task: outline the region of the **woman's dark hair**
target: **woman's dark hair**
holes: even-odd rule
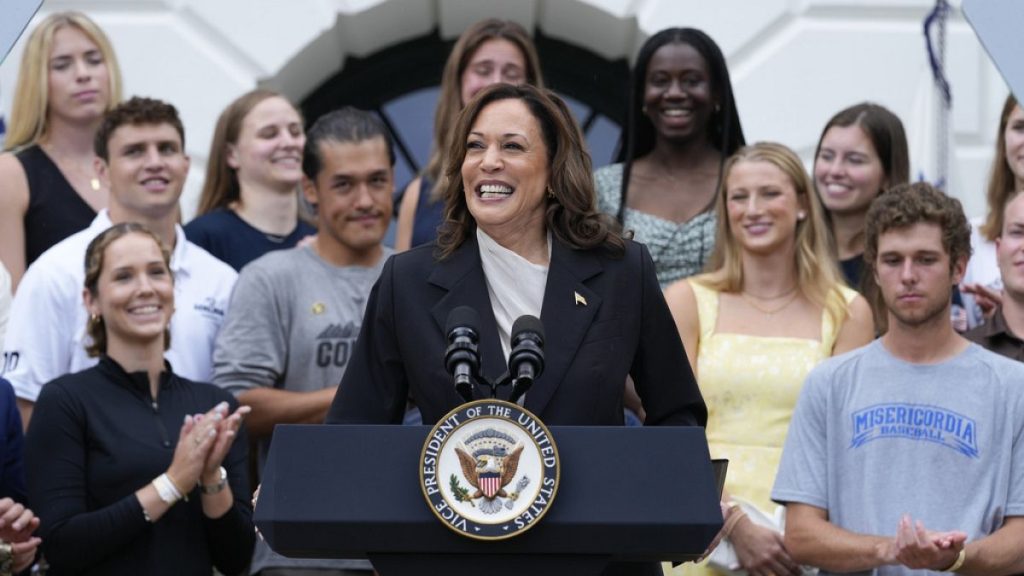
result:
[[[631,79],[627,120],[621,139],[618,160],[624,163],[621,190],[621,201],[617,218],[622,222],[633,160],[650,152],[655,146],[655,133],[653,124],[643,111],[647,72],[650,61],[657,50],[666,45],[677,43],[692,46],[701,56],[708,66],[713,100],[718,106],[707,129],[708,140],[722,154],[719,169],[719,182],[725,160],[746,144],[734,97],[727,65],[721,50],[711,37],[702,31],[692,28],[668,28],[653,35],[645,42],[638,53]]]
[[[868,102],[863,102],[849,107],[838,112],[828,121],[821,133],[815,152],[814,161],[818,158],[824,138],[832,127],[847,127],[855,125],[859,127],[871,143],[881,163],[884,176],[881,193],[888,189],[898,185],[910,183],[910,168],[908,146],[904,128],[900,118],[883,106]]]
[[[597,210],[591,162],[582,133],[565,103],[554,93],[528,85],[495,84],[479,92],[461,112],[451,135],[447,157],[444,221],[439,231],[437,253],[439,260],[448,257],[462,244],[474,228],[474,220],[467,207],[461,170],[466,154],[467,137],[481,111],[494,102],[510,99],[520,100],[537,121],[546,147],[549,165],[547,204],[545,218],[547,229],[561,241],[576,249],[606,248],[613,254],[622,255],[625,245],[617,224]]]
[[[1012,93],[1007,96],[1001,113],[995,148],[995,152],[990,172],[987,191],[987,211],[984,222],[979,228],[981,235],[990,242],[994,242],[997,237],[1001,236],[1003,230],[1006,204],[1021,190],[1016,190],[1016,177],[1010,167],[1006,154],[1006,134],[1009,117],[1019,104]]]

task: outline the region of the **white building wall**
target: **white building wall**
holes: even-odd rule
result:
[[[346,55],[367,55],[389,45],[428,33],[437,25],[445,37],[456,37],[468,24],[487,16],[506,17],[609,57],[632,57],[646,36],[668,26],[692,26],[704,29],[720,43],[728,59],[747,141],[776,140],[795,148],[809,161],[822,126],[836,110],[866,99],[888,106],[903,119],[910,139],[913,173],[935,180],[936,103],[921,24],[935,2],[928,0],[119,0],[46,0],[40,15],[59,10],[78,9],[92,16],[110,36],[122,64],[127,95],[148,95],[177,104],[186,124],[187,148],[194,162],[183,204],[186,218],[194,209],[216,118],[223,107],[240,94],[259,85],[276,88],[299,100],[338,70]],[[954,10],[948,25],[947,72],[953,91],[950,192],[962,199],[970,216],[984,212],[984,190],[1001,104],[1008,90],[958,9]],[[24,41],[24,37],[0,66],[0,107],[9,118],[12,94]]]

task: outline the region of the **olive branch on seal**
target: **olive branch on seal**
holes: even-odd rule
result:
[[[456,501],[461,502],[468,502],[473,508],[475,506],[470,497],[468,489],[461,485],[455,474],[450,474],[450,488]]]

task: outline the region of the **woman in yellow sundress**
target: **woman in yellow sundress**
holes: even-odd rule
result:
[[[741,149],[727,161],[716,204],[718,223],[716,247],[709,264],[710,272],[675,283],[666,290],[667,298],[709,410],[707,433],[712,457],[730,460],[723,500],[727,505],[725,542],[735,553],[738,566],[752,576],[801,574],[785,549],[781,533],[751,520],[752,505],[771,518],[775,507],[769,498],[788,426],[805,376],[820,360],[867,344],[873,337],[872,315],[866,300],[845,286],[831,253],[823,213],[801,161],[790,149],[776,143],[758,143]],[[687,574],[718,574],[716,566],[682,567]]]

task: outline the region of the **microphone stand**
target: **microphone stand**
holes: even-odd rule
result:
[[[499,377],[497,381],[492,382],[482,375],[477,375],[473,376],[474,386],[479,387],[486,387],[490,392],[489,398],[493,399],[497,398],[498,389],[502,387],[513,385],[514,381],[510,373],[507,371]],[[472,390],[470,390],[468,396],[461,389],[460,392],[466,402],[472,401]],[[509,400],[515,402],[518,398],[514,399]]]

